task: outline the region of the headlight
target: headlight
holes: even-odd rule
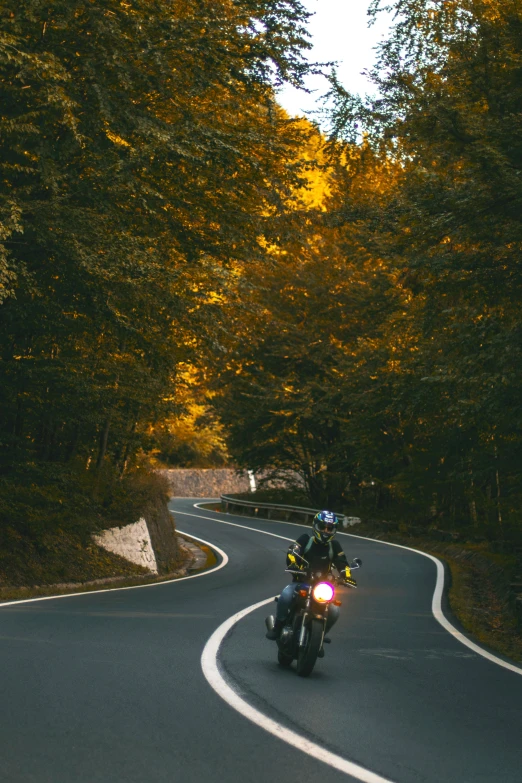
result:
[[[321,582],[316,585],[313,589],[313,596],[315,600],[321,603],[329,602],[333,599],[334,593],[334,587],[329,583],[325,582]]]

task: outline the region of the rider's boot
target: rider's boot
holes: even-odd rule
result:
[[[284,625],[283,621],[275,619],[274,624],[272,629],[267,631],[266,635],[265,635],[267,639],[272,640],[277,640]]]

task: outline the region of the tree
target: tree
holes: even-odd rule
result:
[[[386,211],[385,227],[394,226],[395,239],[388,247],[388,259],[403,270],[402,279],[412,292],[410,311],[416,327],[417,355],[401,357],[408,383],[401,393],[402,413],[414,423],[414,461],[424,464],[422,490],[436,489],[438,512],[474,524],[491,525],[492,535],[503,535],[500,525],[509,516],[513,525],[518,526],[520,427],[519,389],[520,319],[516,304],[520,296],[519,260],[521,248],[520,136],[522,41],[521,11],[517,2],[461,0],[457,3],[402,1],[394,4],[397,19],[389,39],[380,48],[380,58],[373,74],[379,97],[365,102],[334,84],[335,103],[333,125],[336,134],[354,140],[362,125],[368,143],[384,158],[399,163],[403,173]]]
[[[365,423],[368,407],[364,400],[369,390],[366,386],[379,363],[376,348],[382,338],[382,328],[395,305],[391,272],[360,244],[360,225],[336,225],[334,206],[338,202],[339,186],[347,187],[347,179],[361,200],[372,201],[385,185],[378,164],[365,149],[361,155],[356,149],[340,156],[337,168],[321,169],[320,162],[324,140],[315,132],[302,154],[310,161],[319,160],[310,177],[310,189],[295,192],[295,212],[280,237],[280,244],[272,248],[274,263],[269,272],[250,269],[248,278],[250,311],[240,317],[219,378],[220,395],[215,403],[230,434],[228,447],[241,464],[257,470],[268,468],[297,470],[303,477],[313,504],[338,507],[349,488],[352,492],[367,476],[360,444],[367,439]]]
[[[2,304],[0,312],[0,469],[6,477],[37,467],[71,465],[99,473],[108,464],[118,473],[131,463],[151,426],[181,408],[173,393],[178,365],[208,357],[220,329],[218,300],[233,286],[237,270],[252,262],[261,263],[266,254],[261,238],[285,207],[285,196],[300,177],[294,158],[302,131],[274,103],[273,80],[300,82],[306,67],[300,53],[307,45],[303,27],[308,16],[298,0],[218,2],[202,0],[151,1],[84,0],[32,0],[22,5],[6,0],[0,25],[0,142],[3,165],[0,186],[0,276]]]

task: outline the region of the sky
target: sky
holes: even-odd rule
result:
[[[308,23],[313,48],[308,54],[308,60],[321,62],[338,60],[338,75],[343,86],[352,92],[367,93],[374,92],[371,83],[361,73],[364,69],[368,69],[374,64],[375,54],[373,47],[387,34],[388,22],[384,15],[369,29],[367,11],[370,0],[301,0],[307,11],[316,13]],[[316,92],[309,95],[289,86],[282,89],[278,94],[278,100],[288,113],[293,115],[317,108],[316,99],[328,90],[328,82],[322,77],[308,77],[306,86]]]

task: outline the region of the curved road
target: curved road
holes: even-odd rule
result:
[[[179,499],[172,503],[179,529],[223,548],[230,560],[223,569],[191,579],[149,587],[0,606],[0,776],[3,783],[215,783],[259,783],[355,780],[268,733],[236,712],[211,689],[202,672],[200,658],[206,643],[217,627],[233,614],[280,591],[286,582],[283,571],[286,542],[262,531],[294,539],[302,529],[290,524],[232,517],[194,508],[194,501]],[[365,566],[357,574],[360,589],[345,596],[340,621],[332,633],[332,643],[308,680],[277,666],[275,645],[264,639],[264,618],[272,605],[255,610],[237,623],[220,648],[220,665],[231,686],[263,714],[339,756],[396,783],[522,783],[522,677],[491,662],[459,643],[436,622],[430,610],[437,571],[433,562],[412,552],[349,536],[343,542],[349,557],[360,556]]]

